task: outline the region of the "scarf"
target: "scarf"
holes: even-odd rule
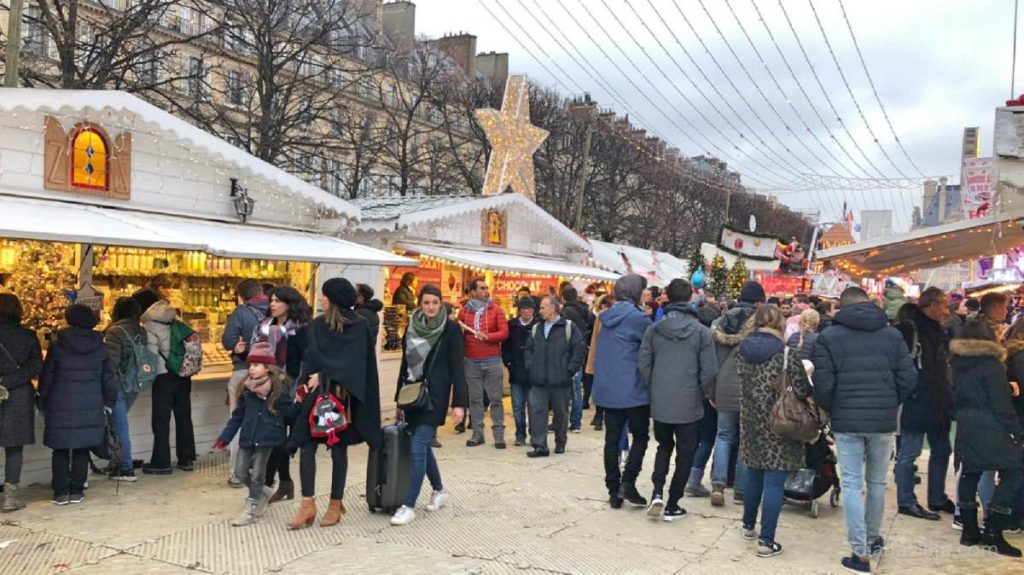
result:
[[[405,353],[409,381],[419,381],[424,378],[425,364],[428,356],[439,340],[447,325],[447,318],[443,312],[432,318],[428,318],[418,309],[412,314],[406,334]]]
[[[254,335],[253,342],[265,341],[269,343],[274,350],[276,360],[278,367],[284,368],[286,363],[287,355],[287,347],[286,343],[289,337],[295,335],[298,326],[293,320],[289,319],[282,325],[277,324],[272,316],[268,316],[262,321]]]
[[[474,322],[473,329],[478,332],[481,331],[481,326],[483,318],[489,302],[476,299],[469,299],[466,304],[467,307],[474,312]]]
[[[261,400],[266,400],[271,390],[272,384],[270,376],[269,375],[260,379],[255,379],[248,376],[244,383],[245,388],[258,396]]]

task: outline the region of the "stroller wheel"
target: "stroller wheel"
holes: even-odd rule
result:
[[[830,503],[831,507],[835,508],[839,506],[840,493],[838,489],[832,489],[830,496]]]
[[[819,514],[819,507],[818,502],[815,500],[810,503],[810,516],[813,518],[818,518]]]

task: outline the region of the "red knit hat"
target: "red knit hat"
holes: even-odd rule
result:
[[[277,365],[276,359],[273,348],[268,342],[259,342],[252,345],[247,357],[247,363],[252,364]]]

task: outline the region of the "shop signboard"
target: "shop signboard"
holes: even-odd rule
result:
[[[964,158],[963,163],[963,212],[969,220],[989,215],[993,194],[994,180],[992,172],[993,168],[992,158]]]

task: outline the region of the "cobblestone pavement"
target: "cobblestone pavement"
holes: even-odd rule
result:
[[[559,573],[627,574],[834,573],[842,571],[838,560],[847,553],[841,509],[830,509],[826,495],[816,520],[803,508],[787,504],[776,536],[786,552],[770,560],[755,557],[756,545],[740,537],[740,506],[729,499],[724,508],[712,508],[707,499],[683,499],[690,515],[673,524],[650,521],[639,510],[610,510],[605,502],[600,434],[588,429],[582,434],[570,436],[567,454],[538,460],[526,459],[525,448],[464,447],[465,436],[442,430],[438,456],[451,504],[434,514],[419,510],[417,520],[407,527],[390,527],[386,516],[370,514],[363,500],[366,447],[351,449],[346,502],[349,511],[338,526],[288,532],[283,525],[298,505],[293,500],[272,505],[260,524],[233,529],[228,522],[240,509],[244,493],[226,486],[226,456],[214,453],[203,457],[196,472],[163,477],[141,476],[137,484],[120,484],[93,475],[85,503],[57,508],[49,502],[49,489],[37,485],[26,490],[30,503],[24,511],[0,516],[0,570],[4,575],[66,572],[86,574],[142,573],[177,575],[191,572],[241,574],[277,573],[486,574],[537,575]],[[891,484],[883,534],[888,542],[888,553],[872,562],[876,573],[1024,573],[1024,563],[961,547],[947,515],[938,523],[897,516]],[[327,459],[322,455],[317,487],[325,494],[329,477]],[[653,440],[639,487],[648,492],[653,450]],[[1024,545],[1024,535],[1010,535],[1011,541]],[[326,505],[326,494],[317,498],[321,513]]]

